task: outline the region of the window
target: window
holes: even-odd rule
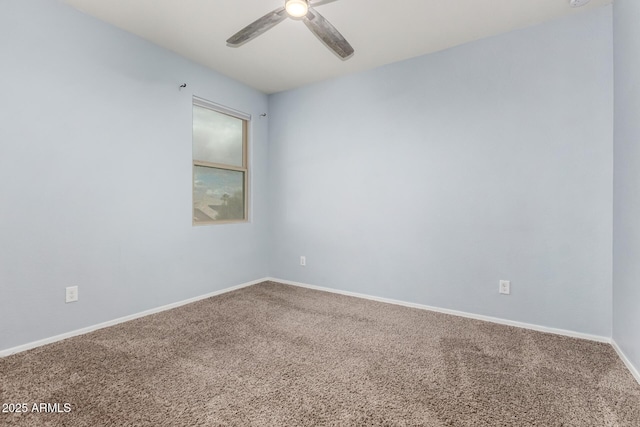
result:
[[[249,116],[194,97],[193,102],[193,225],[228,223],[248,221],[248,182],[247,151],[247,133]]]

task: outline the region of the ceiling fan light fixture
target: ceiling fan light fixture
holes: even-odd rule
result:
[[[308,4],[306,0],[286,0],[285,7],[287,12],[291,17],[295,18],[299,18],[303,17],[307,14],[308,10]]]

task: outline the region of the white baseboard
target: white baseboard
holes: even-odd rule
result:
[[[185,300],[155,308],[94,325],[29,343],[0,351],[0,357],[4,357],[38,347],[97,330],[153,314],[168,310],[204,299],[247,287],[269,280],[265,278],[234,286]]]
[[[629,370],[638,383],[640,384],[640,373],[636,367],[630,362],[626,355],[621,349],[616,342],[612,339],[611,343],[613,347],[623,362]]]
[[[640,384],[640,376],[634,367],[611,338],[525,323],[487,316],[396,300],[318,286],[276,278],[267,277],[227,288],[185,300],[155,308],[91,326],[69,332],[0,351],[0,358],[72,337],[85,334],[93,331],[178,307],[187,304],[267,281],[272,281],[295,286],[387,303],[474,319],[532,330],[611,344],[634,376]]]
[[[329,288],[297,282],[275,278],[269,278],[268,280],[285,284],[349,296],[414,308],[447,314],[511,326],[559,335],[599,342],[607,343],[611,344],[611,338],[607,337],[582,333],[568,330],[553,328],[499,318],[475,314],[454,310],[441,308],[397,300]]]

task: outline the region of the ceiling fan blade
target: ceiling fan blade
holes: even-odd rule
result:
[[[315,7],[330,3],[337,1],[338,0],[315,0],[317,1],[312,1],[308,4],[311,6]]]
[[[288,16],[284,7],[281,7],[265,15],[247,26],[235,34],[226,41],[229,46],[234,47],[238,47],[245,43],[262,34],[284,20]]]
[[[334,26],[315,10],[310,7],[307,15],[302,19],[306,26],[331,50],[342,59],[345,60],[352,56],[354,52],[353,48]]]

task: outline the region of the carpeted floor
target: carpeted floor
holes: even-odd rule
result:
[[[640,387],[609,345],[536,332],[452,316],[267,282],[15,355],[0,360],[0,402],[6,411],[8,404],[27,403],[27,413],[0,413],[0,425],[67,426],[213,426],[217,425],[260,426],[342,425],[434,426],[640,426]],[[35,408],[56,413],[34,412],[33,404],[50,403]]]

